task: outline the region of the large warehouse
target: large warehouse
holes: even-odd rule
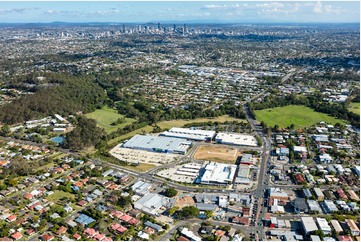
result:
[[[218,133],[215,139],[216,142],[218,143],[231,145],[250,146],[257,146],[257,141],[255,137],[250,135],[246,135],[237,133]]]
[[[235,165],[224,164],[222,163],[211,162],[205,166],[205,170],[201,178],[200,183],[205,184],[231,184],[234,178],[237,166]]]
[[[161,136],[141,135],[136,135],[122,145],[125,148],[143,150],[155,152],[170,153],[181,154],[185,154],[192,144],[193,143],[185,139],[173,138]]]
[[[196,130],[185,128],[178,128],[174,127],[167,131],[166,131],[159,135],[164,136],[171,137],[189,139],[187,140],[204,141],[211,141],[214,137],[216,133],[215,131],[200,130]]]

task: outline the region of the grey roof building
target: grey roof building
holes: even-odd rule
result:
[[[197,202],[196,207],[201,211],[215,211],[217,207],[218,206],[214,204],[198,203]]]
[[[294,208],[294,212],[297,213],[302,213],[306,212],[307,214],[308,210],[308,207],[305,199],[303,198],[295,198],[292,203],[292,204]]]
[[[154,152],[170,153],[185,154],[188,149],[192,144],[192,142],[185,139],[177,138],[173,138],[161,136],[141,135],[136,135],[122,145],[125,148],[144,150]]]

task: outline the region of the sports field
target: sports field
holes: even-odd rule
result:
[[[238,121],[238,122],[242,121],[247,122],[246,120],[234,118],[227,115],[222,115],[224,116],[221,116],[213,118],[200,118],[191,120],[187,119],[188,120],[182,119],[173,120],[167,121],[163,121],[156,124],[162,129],[169,129],[173,127],[181,127],[185,125],[190,123],[205,122],[211,121],[212,122],[220,122],[220,123],[228,121]]]
[[[360,103],[354,102],[353,102],[349,105],[351,106],[347,109],[350,111],[360,115]]]
[[[241,155],[241,152],[234,148],[225,147],[225,146],[208,145],[204,145],[197,148],[196,152],[194,155],[194,159],[201,160],[214,161],[218,162],[231,164],[235,164],[237,157]]]
[[[120,124],[113,126],[110,124],[116,121],[120,118],[123,118],[124,116],[117,113],[117,111],[111,108],[107,107],[103,107],[102,109],[98,109],[91,113],[86,114],[86,117],[97,120],[96,121],[98,126],[102,128],[104,128],[107,133],[110,133],[117,130],[118,128],[122,128],[131,123],[135,121],[135,119],[127,118],[125,118],[124,122]]]
[[[256,118],[259,122],[264,121],[268,126],[272,127],[277,124],[280,127],[287,127],[293,123],[295,126],[295,128],[302,128],[307,127],[313,125],[322,121],[332,124],[338,123],[345,124],[345,121],[330,116],[326,114],[314,111],[310,108],[300,105],[289,105],[289,106],[273,108],[269,109],[255,110]]]

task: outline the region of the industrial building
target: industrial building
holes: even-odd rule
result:
[[[234,178],[237,166],[235,165],[224,164],[215,162],[211,162],[205,166],[203,175],[201,176],[200,183],[205,184],[228,184],[232,183],[233,179]]]
[[[218,133],[215,139],[216,142],[222,144],[234,145],[245,146],[257,146],[257,141],[255,137],[250,135],[246,135],[237,133]]]
[[[216,133],[215,131],[199,130],[184,128],[180,128],[174,127],[167,131],[166,131],[159,135],[163,136],[177,138],[182,138],[190,140],[201,141],[212,141]]]
[[[126,148],[142,150],[154,152],[170,153],[181,154],[185,154],[192,144],[193,143],[185,139],[173,138],[161,136],[141,135],[136,135],[122,145]]]
[[[163,207],[168,208],[172,207],[174,202],[173,199],[162,196],[155,193],[148,193],[138,200],[139,201],[134,202],[134,208],[142,211],[150,215],[159,215],[161,211],[159,210]]]
[[[304,230],[305,235],[309,235],[312,232],[318,230],[318,228],[315,222],[312,217],[301,217],[301,223]]]

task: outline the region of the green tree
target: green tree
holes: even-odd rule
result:
[[[173,197],[177,195],[177,190],[172,187],[165,189],[164,194],[165,196],[169,197]]]
[[[198,217],[199,215],[199,209],[193,206],[185,206],[187,207],[183,207],[181,211],[179,213],[180,217],[183,218],[187,218]]]

